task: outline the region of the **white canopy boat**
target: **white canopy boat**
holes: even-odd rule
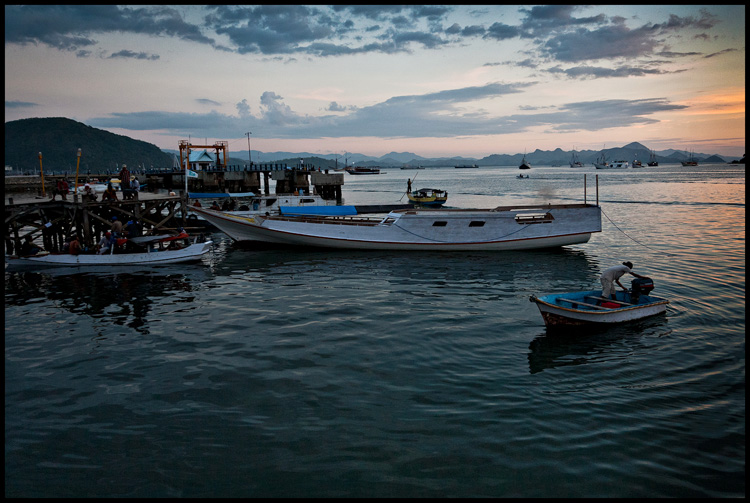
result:
[[[499,207],[492,209],[413,209],[392,211],[383,218],[265,215],[242,216],[203,208],[190,208],[236,241],[256,241],[285,245],[374,250],[496,251],[556,247],[587,242],[593,232],[601,232],[601,208],[596,204],[567,204],[511,207]]]
[[[27,256],[6,256],[6,265],[11,266],[117,266],[152,265],[171,264],[198,261],[211,250],[212,241],[208,240],[199,243],[197,239],[191,241],[187,234],[183,233],[177,236],[165,235],[136,237],[127,240],[141,250],[128,252],[118,252],[112,249],[110,253],[98,254],[78,254],[41,252],[35,255]]]

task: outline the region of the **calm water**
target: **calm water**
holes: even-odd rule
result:
[[[215,252],[200,265],[137,269],[127,272],[5,272],[5,496],[26,497],[388,497],[745,497],[745,188],[744,166],[710,165],[691,168],[668,166],[609,172],[587,168],[532,168],[529,180],[519,180],[517,168],[390,170],[378,176],[345,176],[346,203],[398,203],[411,176],[415,186],[448,189],[451,207],[475,207],[583,200],[583,174],[587,172],[587,199],[596,201],[595,175],[599,175],[599,201],[604,211],[603,230],[588,243],[550,251],[491,253],[410,253],[267,250],[239,247],[217,233]],[[600,270],[626,260],[655,281],[655,294],[671,300],[667,315],[589,335],[549,335],[528,295],[597,288]]]

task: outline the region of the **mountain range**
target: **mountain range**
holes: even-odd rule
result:
[[[80,168],[82,172],[116,171],[125,162],[133,169],[141,166],[171,167],[178,150],[160,149],[153,144],[94,128],[70,119],[60,117],[23,119],[5,123],[5,165],[21,171],[34,171],[39,169],[38,153],[42,151],[45,172],[75,171],[77,162],[77,149],[82,149]],[[568,165],[573,152],[558,148],[550,151],[537,149],[525,154],[494,154],[478,159],[464,156],[428,158],[409,152],[393,152],[377,157],[355,153],[337,154],[321,154],[306,152],[270,152],[252,151],[253,163],[285,163],[290,166],[297,166],[300,159],[309,164],[323,168],[343,167],[345,165],[395,167],[411,166],[434,167],[474,164],[481,166],[511,166],[520,164],[524,155],[531,165]],[[599,150],[584,150],[576,152],[581,163],[591,164],[603,151],[609,160],[641,160],[644,164],[649,161],[651,150],[640,142],[633,142],[624,146]],[[654,152],[658,161],[665,164],[676,163],[689,158],[690,153],[684,150],[668,149]],[[701,163],[725,163],[737,160],[716,154],[694,153],[694,157]],[[235,151],[228,161],[229,165],[243,165],[247,163],[247,151]]]

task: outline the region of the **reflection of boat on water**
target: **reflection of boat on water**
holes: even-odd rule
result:
[[[530,374],[566,367],[594,364],[600,365],[604,359],[622,359],[626,360],[632,355],[630,351],[620,352],[625,341],[632,341],[635,345],[641,336],[661,333],[666,325],[666,317],[656,316],[635,321],[631,323],[612,326],[579,328],[563,333],[551,332],[547,329],[533,339],[529,345],[528,362]]]
[[[269,216],[241,217],[223,212],[197,208],[192,209],[236,241],[257,241],[282,245],[371,250],[419,250],[452,251],[484,250],[489,251],[515,250],[556,247],[587,242],[593,232],[601,232],[601,211],[599,206],[590,204],[566,204],[558,205],[502,207],[491,209],[417,209],[392,211],[383,218],[300,216]]]
[[[617,291],[615,299],[601,298],[601,290],[573,292],[546,295],[539,297],[532,295],[530,301],[535,302],[548,328],[566,328],[590,325],[611,325],[638,320],[665,312],[669,301],[665,299],[648,295],[653,288],[653,282],[648,278],[637,278],[633,280],[631,289],[627,292]]]
[[[413,204],[428,207],[438,207],[443,205],[447,200],[447,192],[439,189],[423,188],[422,189],[416,190],[408,194],[408,198]]]
[[[197,238],[193,240],[184,232],[176,236],[165,235],[137,237],[123,240],[121,251],[116,251],[114,245],[109,253],[100,254],[92,253],[83,253],[76,255],[65,253],[55,253],[43,252],[29,256],[6,256],[6,263],[10,266],[54,267],[63,266],[124,266],[172,264],[198,261],[211,250],[212,241],[201,241]]]

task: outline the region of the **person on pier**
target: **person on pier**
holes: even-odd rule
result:
[[[115,190],[111,183],[108,183],[107,188],[103,194],[102,201],[118,201],[118,198]]]

